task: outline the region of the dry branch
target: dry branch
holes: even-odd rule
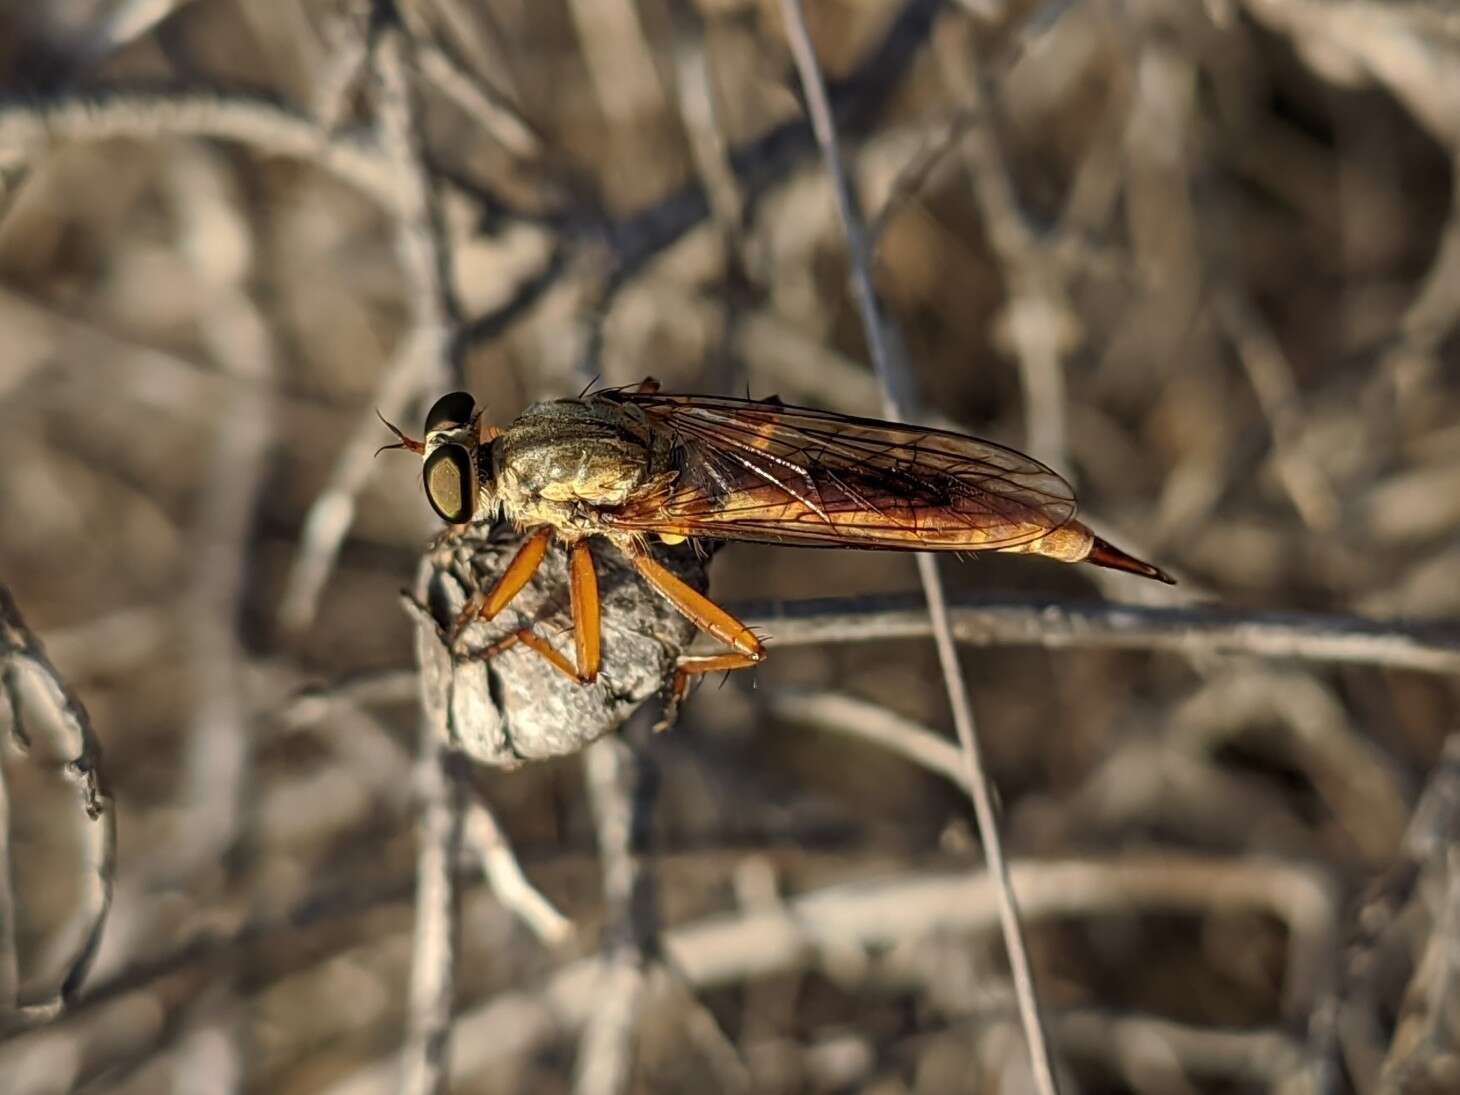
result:
[[[1337,1026],[1345,1064],[1360,1090],[1447,1091],[1460,1045],[1460,979],[1455,960],[1460,921],[1460,867],[1455,850],[1460,839],[1460,739],[1452,735],[1414,809],[1400,858],[1372,885],[1356,908],[1357,937],[1347,953]],[[1386,1048],[1385,1017],[1391,1013],[1400,1017]],[[1403,1001],[1392,998],[1399,985],[1404,985]]]
[[[965,788],[973,804],[983,849],[996,885],[1002,928],[1035,1086],[1044,1095],[1057,1093],[1053,1062],[1045,1034],[1015,898],[1011,888],[989,782],[984,770],[968,689],[958,661],[948,620],[946,595],[935,557],[919,552],[917,563],[936,649],[966,768]],[[850,260],[850,282],[872,361],[882,389],[884,414],[896,421],[914,406],[914,381],[906,363],[902,337],[895,323],[884,316],[873,280],[871,247],[861,210],[844,165],[824,81],[799,0],[782,0],[781,8],[806,99],[808,112],[831,181]]]
[[[501,570],[511,533],[427,558],[420,673],[402,669],[411,630],[391,601],[424,535],[421,499],[361,491],[383,432],[373,417],[449,383],[502,407],[550,390],[579,349],[583,301],[610,298],[601,354],[609,382],[652,373],[678,389],[759,394],[874,415],[882,392],[859,356],[887,331],[849,308],[834,198],[805,107],[842,143],[847,171],[881,212],[855,269],[897,315],[935,424],[956,419],[1066,465],[1092,507],[1207,587],[1215,604],[1142,606],[986,597],[955,599],[947,629],[966,645],[1163,652],[1176,658],[969,656],[1019,852],[1014,886],[1034,917],[1068,1084],[1167,1092],[1455,1086],[1453,755],[1427,772],[1460,708],[1457,306],[1460,15],[1434,0],[1156,0],[1138,5],[907,0],[807,4],[801,66],[828,84],[824,102],[802,94],[771,3],[479,4],[464,0],[119,0],[109,3],[0,4],[0,572],[57,630],[46,649],[108,729],[108,770],[128,818],[116,898],[89,987],[62,1007],[26,972],[53,957],[64,978],[103,904],[112,863],[76,795],[103,807],[54,674],[5,649],[6,685],[24,684],[28,755],[6,740],[0,882],[0,994],[34,1006],[4,1023],[0,1067],[7,1092],[232,1082],[280,1091],[352,1076],[364,1045],[389,1064],[356,1079],[396,1091],[403,1058],[419,1090],[488,1067],[487,1086],[567,1087],[577,1039],[584,1088],[694,1076],[703,1089],[1031,1087],[998,948],[994,881],[957,875],[969,845],[958,801],[902,761],[968,786],[957,745],[925,727],[928,666],[910,646],[848,647],[935,630],[918,598],[854,597],[749,610],[777,646],[808,648],[692,700],[690,732],[651,739],[646,759],[664,772],[655,833],[669,949],[646,966],[643,946],[578,960],[540,945],[650,923],[620,906],[627,836],[596,825],[575,764],[525,764],[514,744],[556,756],[608,734],[660,685],[691,631],[598,544],[600,571],[620,599],[605,688],[581,689],[522,649],[484,663],[469,653],[525,621],[565,651],[567,588],[559,558],[501,621],[473,627],[456,657],[439,640],[458,603]],[[745,597],[899,587],[896,557],[735,549],[721,581]],[[407,999],[412,728],[424,745],[414,997]],[[249,233],[174,230],[211,201],[205,160],[235,179]],[[312,628],[275,633],[290,557],[319,486],[295,620],[326,590]],[[29,941],[51,884],[81,880],[50,951]],[[65,827],[69,844],[41,876],[6,871]],[[179,865],[199,848],[235,849],[197,887]],[[456,749],[517,772],[476,771],[463,808]],[[267,398],[247,369],[261,336],[276,365]],[[37,773],[66,779],[47,814],[29,806]],[[1120,854],[1179,843],[1229,858]],[[467,931],[454,940],[453,890],[464,880]],[[344,35],[323,45],[314,26],[341,10]],[[1381,885],[1350,911],[1339,901],[1381,871]],[[44,772],[39,726],[64,739]],[[766,716],[844,735],[786,733]],[[1020,579],[1079,582],[1030,566]],[[753,869],[774,877],[747,899]]]
[[[81,907],[72,911],[60,945],[70,950],[54,983],[38,987],[30,979],[29,960],[36,956],[20,954],[17,917],[24,913],[25,894],[14,891],[16,850],[11,839],[14,807],[7,787],[0,782],[0,804],[6,831],[0,832],[0,918],[0,986],[6,994],[0,1002],[5,1027],[48,1018],[78,992],[95,954],[112,898],[115,848],[115,816],[102,779],[100,745],[84,706],[61,678],[34,633],[30,631],[8,589],[0,585],[0,688],[4,694],[0,727],[7,748],[17,748],[31,765],[54,770],[73,788],[78,813],[71,818],[78,831],[76,874],[82,879]]]
[[[415,918],[406,1032],[401,1061],[400,1091],[409,1095],[430,1095],[447,1090],[457,938],[459,928],[454,870],[462,843],[465,802],[461,777],[450,769],[454,755],[447,737],[443,710],[424,696],[414,783],[419,808]]]
[[[577,1095],[618,1095],[629,1090],[633,1073],[634,1047],[647,987],[649,965],[655,958],[658,932],[656,894],[651,869],[640,846],[654,803],[654,778],[647,768],[648,762],[623,737],[609,737],[594,743],[584,754],[585,780],[597,833],[607,919],[598,986],[591,1015],[583,1028],[573,1088]]]
[[[961,595],[950,603],[950,622],[956,639],[973,646],[1029,645],[1053,649],[1076,648],[1142,650],[1190,655],[1225,654],[1374,666],[1442,674],[1460,673],[1460,631],[1448,624],[1423,622],[1384,622],[1355,616],[1134,605]],[[926,637],[930,632],[929,615],[914,596],[824,598],[782,603],[746,602],[732,606],[738,616],[768,634],[772,647]]]
[[[839,957],[957,933],[998,931],[999,917],[994,883],[987,875],[908,873],[883,881],[840,884],[786,900],[783,907],[718,917],[669,929],[662,938],[665,954],[690,985],[700,991],[772,977],[794,970],[834,967]],[[1145,857],[1015,864],[1012,874],[1023,916],[1031,922],[1054,918],[1161,912],[1200,915],[1218,911],[1257,910],[1281,919],[1292,935],[1285,992],[1289,1015],[1303,1017],[1324,969],[1335,960],[1337,903],[1330,884],[1318,871],[1295,865],[1157,855]],[[453,1076],[465,1077],[523,1054],[560,1032],[578,1029],[592,1017],[603,964],[594,957],[563,966],[536,988],[508,992],[463,1011],[457,1019]],[[393,1081],[393,1063],[383,1060],[328,1088],[330,1095],[385,1095]]]
[[[394,242],[407,290],[410,323],[384,376],[378,381],[371,409],[363,415],[338,453],[331,481],[311,506],[280,610],[280,618],[289,629],[301,631],[313,621],[320,597],[354,520],[358,496],[377,466],[371,457],[379,445],[378,415],[398,421],[423,393],[447,389],[460,373],[447,360],[460,313],[449,277],[449,246],[436,203],[435,183],[425,161],[421,123],[408,76],[413,47],[399,26],[388,25],[370,42],[377,137],[384,161],[392,168],[397,215],[393,218]]]

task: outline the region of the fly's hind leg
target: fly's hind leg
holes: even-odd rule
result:
[[[692,677],[712,672],[750,668],[762,662],[767,655],[763,643],[747,626],[684,582],[660,564],[641,548],[631,548],[627,552],[637,571],[652,587],[697,627],[730,647],[729,651],[719,654],[681,657],[668,692],[665,716],[655,730],[667,729],[673,722],[680,702],[687,691]]]
[[[663,732],[671,728],[677,720],[679,708],[688,691],[693,679],[697,676],[715,672],[726,672],[755,666],[765,659],[764,653],[757,657],[737,652],[706,655],[685,655],[679,659],[671,682],[665,694],[663,715],[653,728],[657,732]]]

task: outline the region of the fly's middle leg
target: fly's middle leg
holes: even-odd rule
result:
[[[570,662],[530,628],[522,628],[480,651],[478,657],[489,658],[519,644],[534,650],[556,669],[579,684],[591,684],[597,679],[601,661],[601,609],[592,557],[586,540],[578,540],[570,548],[570,590],[574,630],[575,662]],[[542,527],[525,541],[506,569],[487,593],[470,599],[459,615],[451,634],[453,648],[463,629],[478,619],[490,621],[504,609],[528,583],[541,565],[552,537],[552,528]]]

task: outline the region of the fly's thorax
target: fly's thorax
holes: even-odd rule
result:
[[[504,507],[520,510],[541,503],[576,504],[594,507],[622,505],[644,484],[650,468],[650,452],[634,423],[619,409],[590,401],[565,400],[532,404],[494,442],[493,451],[499,496]]]

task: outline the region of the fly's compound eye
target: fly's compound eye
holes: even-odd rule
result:
[[[470,422],[475,412],[475,401],[470,393],[459,391],[446,394],[438,399],[431,407],[425,419],[425,434],[430,434],[441,429],[463,426]]]
[[[449,443],[438,446],[426,460],[423,469],[424,484],[428,500],[435,511],[445,522],[462,525],[470,520],[475,508],[477,489],[476,476],[471,453],[462,445]]]

